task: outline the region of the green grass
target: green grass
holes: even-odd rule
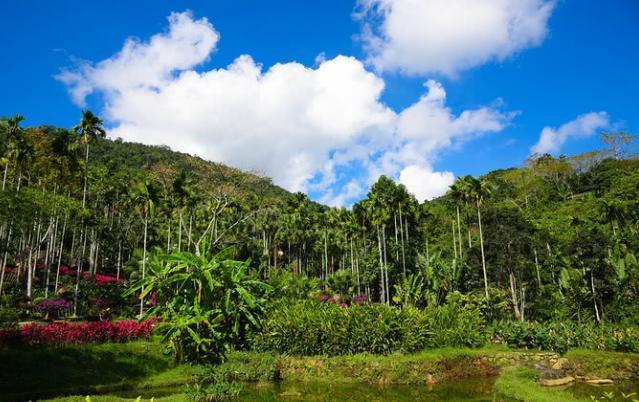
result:
[[[573,374],[591,376],[597,378],[607,378],[615,380],[620,380],[639,379],[639,354],[632,353],[612,352],[585,350],[571,350],[566,355],[570,362],[568,368]]]
[[[136,401],[136,398],[123,398],[110,395],[103,396],[90,396],[90,402],[127,402]],[[185,402],[190,401],[185,394],[177,394],[166,397],[157,398],[153,398],[153,402]],[[86,402],[87,400],[85,396],[72,396],[68,397],[64,397],[44,400],[43,402]],[[147,402],[151,400],[142,398],[141,402]]]
[[[8,349],[0,350],[0,400],[16,400],[43,397],[53,395],[99,393],[113,390],[139,388],[147,388],[183,384],[189,381],[198,368],[186,365],[175,366],[170,356],[163,355],[162,346],[158,341],[136,341],[128,343],[111,343],[51,348]]]
[[[495,384],[495,390],[500,396],[516,400],[530,402],[554,402],[558,401],[567,402],[582,402],[587,400],[577,398],[570,393],[560,389],[543,387],[537,383],[537,377],[538,373],[536,370],[525,368],[507,368],[502,371]]]

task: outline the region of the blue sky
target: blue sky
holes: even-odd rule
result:
[[[458,9],[437,0],[426,0],[414,9],[411,0],[328,0],[320,2],[219,0],[215,1],[55,2],[34,1],[7,3],[0,36],[4,45],[0,60],[0,115],[24,114],[28,125],[49,124],[68,126],[75,124],[83,107],[88,107],[103,115],[113,135],[140,142],[159,143],[269,175],[287,189],[308,191],[314,199],[345,206],[365,194],[367,186],[380,174],[387,174],[407,185],[422,200],[442,193],[453,176],[484,173],[493,169],[521,165],[546,128],[545,142],[536,149],[569,155],[600,147],[598,133],[603,129],[638,130],[639,3],[633,0],[595,1],[496,0],[493,8],[465,13],[467,0],[456,0]],[[523,20],[528,24],[503,35],[498,26]],[[122,51],[126,39],[135,37],[132,51]],[[432,28],[442,21],[447,22],[435,35]],[[248,55],[252,60],[235,61],[241,55]],[[153,36],[163,40],[152,46]]]

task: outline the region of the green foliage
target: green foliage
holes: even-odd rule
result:
[[[231,374],[228,369],[222,366],[218,367],[213,366],[209,366],[207,371],[196,376],[195,383],[187,388],[187,394],[191,400],[198,402],[215,402],[229,400],[234,400],[238,398],[244,387],[242,383],[228,379]]]
[[[455,346],[460,347],[476,347],[482,345],[486,340],[484,325],[477,311],[464,309],[455,303],[424,310],[408,307],[403,309],[377,304],[354,305],[349,307],[341,307],[334,304],[307,301],[292,304],[284,303],[270,310],[263,321],[263,331],[253,338],[253,347],[258,350],[304,356],[319,355],[340,355],[362,353],[387,354],[395,351],[414,352],[429,347]]]
[[[495,324],[492,329],[494,337],[514,348],[534,349],[555,351],[562,354],[573,348],[581,348],[595,350],[628,352],[639,353],[639,330],[635,327],[621,327],[610,324],[600,325],[575,323],[570,321],[537,323],[511,321]]]
[[[203,251],[207,248],[203,246],[197,254],[175,251],[169,255],[159,254],[152,257],[146,277],[138,281],[129,289],[128,295],[139,291],[141,299],[154,292],[158,304],[149,310],[148,315],[158,315],[163,317],[158,329],[164,334],[164,339],[170,341],[170,346],[176,361],[220,361],[230,346],[242,346],[247,332],[251,329],[259,327],[259,317],[264,301],[260,296],[269,286],[247,275],[248,263],[227,259],[233,249],[228,249],[210,257]]]

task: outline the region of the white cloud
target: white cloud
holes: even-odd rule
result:
[[[556,0],[359,0],[361,11],[357,15],[364,20],[363,38],[369,57],[368,61],[379,70],[398,71],[408,74],[442,73],[448,75],[453,75],[465,69],[480,65],[495,59],[500,61],[528,47],[539,45],[547,35],[548,29],[547,24]]]
[[[82,64],[78,71],[65,70],[56,77],[71,88],[71,95],[76,103],[83,105],[87,95],[97,90],[102,90],[113,96],[120,93],[137,89],[154,90],[167,85],[173,78],[173,73],[191,68],[205,61],[215,48],[220,36],[206,18],[193,20],[190,12],[173,13],[168,17],[170,29],[167,33],[154,35],[147,44],[133,38],[128,39],[119,53],[93,66],[89,64]]]
[[[362,62],[352,57],[338,56],[332,59],[318,59],[316,67],[308,67],[296,62],[278,63],[265,70],[248,55],[240,56],[228,67],[198,72],[194,68],[208,59],[217,46],[219,35],[206,19],[194,20],[188,12],[169,16],[168,32],[155,35],[147,42],[129,39],[120,52],[96,64],[86,63],[73,70],[65,70],[58,78],[66,84],[75,102],[82,105],[89,93],[103,94],[105,116],[110,125],[109,135],[131,141],[161,145],[241,168],[258,171],[273,177],[275,183],[293,191],[316,191],[325,202],[335,205],[346,205],[356,199],[381,173],[397,178],[407,166],[416,165],[422,173],[436,158],[439,151],[458,145],[478,135],[501,131],[513,116],[489,106],[454,114],[446,105],[445,89],[436,81],[427,81],[427,92],[413,105],[398,113],[384,105],[380,99],[385,84],[382,78],[367,70]],[[436,192],[413,180],[409,190],[428,198]],[[431,177],[443,182],[449,173],[430,172]],[[415,168],[408,170],[404,177],[415,177]]]
[[[398,115],[396,132],[393,142],[394,146],[385,152],[374,173],[378,174],[398,171],[400,180],[420,200],[431,199],[445,193],[453,179],[452,172],[433,172],[431,164],[442,150],[458,147],[466,141],[484,134],[501,132],[510,122],[516,113],[504,113],[497,109],[488,107],[464,111],[456,116],[446,105],[446,92],[440,83],[430,80],[426,84],[427,92],[414,104],[405,109]]]
[[[427,166],[411,165],[404,168],[401,172],[399,177],[399,181],[406,186],[407,190],[413,194],[420,202],[438,197],[446,193],[455,180],[455,175],[451,172],[434,172],[431,167]]]
[[[606,112],[601,111],[599,112],[593,112],[581,115],[569,122],[564,124],[558,128],[548,127],[544,127],[540,135],[539,141],[531,148],[531,154],[558,153],[565,142],[571,138],[584,138],[589,137],[610,124],[609,117]]]

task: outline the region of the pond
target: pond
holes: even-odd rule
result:
[[[423,401],[495,401],[493,390],[494,379],[490,378],[459,381],[428,386],[387,385],[389,386],[361,384],[342,384],[334,385],[322,383],[290,383],[271,385],[248,386],[240,398],[243,401],[341,401],[365,402],[386,401],[408,402]],[[141,395],[143,398],[162,397],[184,392],[184,388],[159,388],[142,392],[138,391],[121,392],[112,394],[122,397],[134,398]]]
[[[481,378],[477,379],[468,379],[428,386],[404,385],[337,384],[313,383],[288,383],[273,385],[247,386],[239,400],[252,402],[285,401],[314,401],[321,402],[328,401],[380,402],[457,401],[461,402],[480,401],[514,401],[495,394],[494,389],[494,378]],[[632,400],[638,396],[628,398],[628,395],[639,392],[639,386],[635,383],[628,382],[607,386],[596,386],[579,383],[564,389],[585,400],[591,400],[591,395],[601,400],[624,401]],[[147,399],[164,397],[184,393],[185,387],[173,387],[169,388],[158,388],[142,391],[125,391],[110,394],[116,396],[130,398],[141,396]]]

